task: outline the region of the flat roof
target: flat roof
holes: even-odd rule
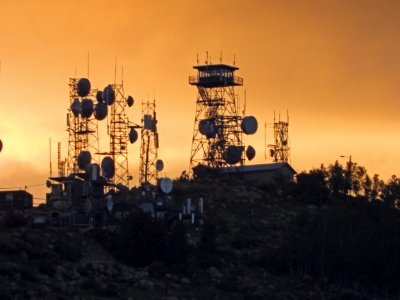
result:
[[[21,190],[0,190],[0,194],[15,193],[22,193],[27,194],[31,196],[33,196],[33,195],[24,189],[19,189]]]
[[[226,69],[233,71],[240,69],[237,67],[224,64],[208,64],[210,65],[205,65],[193,66],[193,68],[198,70],[201,71],[213,70]]]
[[[272,171],[277,170],[284,167],[288,167],[294,174],[298,174],[297,173],[288,163],[283,162],[283,163],[258,164],[254,165],[247,165],[235,167],[225,167],[218,170],[222,174],[235,173],[239,172],[240,173],[254,172],[261,171]]]
[[[241,173],[245,173],[265,171],[273,171],[278,170],[285,167],[289,169],[293,174],[297,174],[293,167],[289,164],[285,162],[284,162],[279,163],[259,164],[251,165],[237,166],[217,168],[213,167],[211,167],[201,164],[196,165],[193,169],[193,170],[198,169],[203,169],[221,175],[228,174]]]

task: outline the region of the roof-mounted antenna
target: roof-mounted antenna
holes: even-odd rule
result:
[[[236,110],[238,113],[240,110],[241,105],[240,104],[240,99],[239,95],[236,96],[237,101],[237,105]]]
[[[197,52],[197,65],[199,65],[199,56]]]
[[[51,151],[52,153],[51,148],[51,138],[49,138],[49,155],[50,165],[49,163],[50,171],[50,177],[52,177],[52,158],[51,153],[52,155]]]
[[[233,66],[235,66],[236,62],[236,56],[234,53],[233,62]]]
[[[222,50],[220,53],[220,64],[222,64]]]
[[[264,150],[265,148],[264,155],[265,159],[267,159],[267,122],[265,122],[264,125]]]
[[[208,62],[208,51],[206,51],[206,59],[205,63],[207,66]]]
[[[115,72],[114,76],[115,74],[114,82],[116,85],[117,71],[117,57],[115,57]]]
[[[90,55],[88,51],[87,56],[87,77],[89,80],[90,65]]]
[[[244,91],[244,103],[243,112],[243,116],[245,116],[246,112],[246,107],[247,97],[246,88]]]

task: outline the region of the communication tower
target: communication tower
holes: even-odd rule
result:
[[[192,67],[197,70],[197,76],[189,76],[189,84],[196,86],[198,91],[191,152],[189,173],[191,173],[194,167],[199,164],[214,168],[221,168],[234,165],[243,165],[245,159],[244,150],[245,148],[242,141],[242,134],[253,134],[257,129],[257,121],[253,116],[243,117],[239,114],[239,108],[235,92],[234,87],[243,85],[243,78],[235,76],[235,71],[239,69],[237,67],[224,64],[209,64],[205,64]],[[251,146],[251,152],[254,150]],[[251,153],[254,157],[255,153]]]
[[[274,162],[288,162],[289,160],[290,154],[288,130],[289,124],[289,118],[288,113],[286,121],[281,121],[280,116],[277,121],[274,113],[273,133],[274,131],[274,144],[267,145],[270,151],[270,155],[273,159]]]
[[[113,90],[115,99],[111,106],[111,110],[109,127],[110,145],[110,153],[115,164],[115,173],[112,180],[114,184],[122,184],[128,187],[130,178],[128,167],[128,149],[127,145],[128,137],[128,124],[129,122],[125,110],[128,101],[125,99],[123,81],[119,84],[115,83],[106,87],[103,93],[103,97],[108,93],[107,88],[112,89]],[[110,100],[106,102],[110,104]]]
[[[83,151],[88,151],[93,154],[98,152],[99,147],[98,128],[97,120],[92,116],[93,112],[93,102],[91,98],[95,97],[97,90],[93,90],[88,79],[84,78],[70,78],[69,85],[70,107],[67,113],[68,148],[67,169],[67,174],[75,173],[79,173],[78,158],[79,154]],[[93,156],[93,160],[98,163],[99,159]]]
[[[66,162],[65,160],[61,158],[61,144],[62,143],[58,142],[58,176],[60,177],[64,177],[65,175],[65,166]]]
[[[155,184],[158,178],[158,172],[163,169],[163,162],[158,159],[159,138],[157,130],[156,105],[155,100],[152,102],[142,102],[142,113],[141,144],[140,159],[139,182],[142,184],[146,183],[150,183]]]

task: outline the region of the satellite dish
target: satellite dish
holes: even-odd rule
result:
[[[111,85],[109,85],[104,89],[103,94],[103,99],[107,104],[108,105],[112,105],[114,103],[115,99],[115,93]]]
[[[151,203],[147,202],[145,202],[141,204],[140,207],[143,212],[149,214],[153,217],[154,217],[154,207]]]
[[[145,129],[152,130],[153,128],[153,123],[152,116],[148,114],[145,114],[143,118],[144,128]]]
[[[1,139],[0,141],[0,152],[1,152],[3,148],[3,144]]]
[[[243,146],[238,146],[230,145],[225,151],[223,155],[224,156],[224,160],[229,164],[233,164],[232,165],[237,163],[240,162],[244,148]]]
[[[78,81],[77,86],[77,92],[80,97],[86,97],[89,93],[91,88],[91,84],[89,80],[86,78],[82,78]]]
[[[134,100],[132,96],[128,96],[127,99],[127,104],[130,108],[134,103]]]
[[[245,134],[249,135],[253,134],[257,131],[258,125],[258,123],[255,117],[253,116],[247,116],[242,119],[241,128]]]
[[[90,172],[91,180],[93,181],[97,181],[100,173],[100,168],[98,164],[96,163],[94,163],[90,165]]]
[[[90,99],[83,99],[81,104],[82,112],[81,110],[82,117],[86,118],[90,118],[93,113],[94,105],[93,106],[93,101]]]
[[[135,143],[138,138],[138,134],[136,130],[133,128],[131,128],[129,134],[129,139],[130,143],[133,143],[131,144]]]
[[[72,112],[75,117],[78,117],[82,110],[81,105],[81,103],[79,99],[77,98],[75,98],[73,102],[70,107],[70,108]]]
[[[94,115],[97,120],[102,120],[106,118],[108,112],[108,108],[106,103],[102,102],[99,102],[95,105],[94,110]]]
[[[200,120],[199,125],[199,130],[201,134],[205,135],[207,131],[207,120]]]
[[[164,165],[163,161],[159,159],[159,160],[156,161],[156,170],[159,172],[163,170],[164,169]]]
[[[49,188],[52,186],[51,181],[50,180],[46,180],[46,187]]]
[[[109,195],[106,197],[107,201],[107,209],[110,213],[113,209],[114,204],[113,202],[112,195]]]
[[[101,168],[102,176],[108,179],[111,179],[115,174],[115,166],[114,162],[112,158],[108,156],[104,157],[101,163]]]
[[[208,138],[215,138],[216,134],[216,129],[215,120],[213,119],[204,119],[199,122],[199,129],[200,133],[204,135]]]
[[[96,100],[99,102],[103,102],[103,92],[101,91],[97,91],[96,96]]]
[[[251,147],[253,146],[248,146],[246,150],[246,158],[247,156],[248,160],[252,160],[255,156],[256,155],[256,151],[255,148]]]
[[[173,183],[171,179],[166,177],[167,178],[161,178],[158,182],[160,188],[165,194],[169,194],[173,189]]]
[[[82,170],[86,170],[86,167],[90,164],[91,160],[91,153],[88,151],[84,150],[79,153],[77,161],[78,163],[78,167]]]
[[[208,124],[208,133],[207,131],[206,136],[209,140],[211,138],[215,138],[216,134],[216,126],[214,121],[212,120],[210,120]]]

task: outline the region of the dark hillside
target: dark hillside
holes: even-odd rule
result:
[[[400,261],[397,251],[400,246],[400,215],[397,207],[400,200],[400,180],[394,177],[384,184],[376,175],[372,180],[360,171],[353,175],[337,164],[299,174],[297,183],[277,182],[268,186],[252,186],[230,179],[220,179],[192,182],[181,180],[176,181],[174,195],[177,203],[189,196],[193,198],[204,197],[206,220],[201,228],[186,228],[178,222],[155,222],[146,214],[134,213],[115,228],[84,230],[61,228],[30,229],[18,216],[9,215],[0,231],[0,277],[2,284],[0,299],[283,299],[399,299]]]

